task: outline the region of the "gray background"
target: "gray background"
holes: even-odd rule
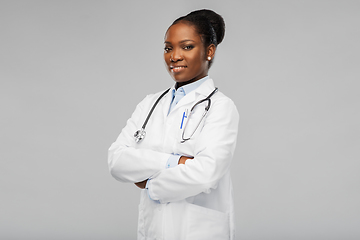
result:
[[[360,239],[360,158],[359,108],[360,1],[126,1],[2,1],[0,3],[0,129],[0,164],[0,239],[135,239],[136,233],[139,190],[131,184],[123,184],[110,177],[107,166],[107,149],[117,136],[138,102],[147,94],[160,91],[172,85],[173,81],[165,69],[162,57],[164,32],[173,20],[195,9],[210,7],[224,16],[227,28],[225,40],[219,47],[210,75],[222,91],[234,100],[240,113],[240,123],[238,145],[232,167],[236,206],[237,239],[251,240],[336,239]]]

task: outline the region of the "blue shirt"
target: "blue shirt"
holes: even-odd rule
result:
[[[177,89],[178,90],[173,89],[172,92],[172,101],[171,101],[169,110],[168,115],[176,105],[177,104],[173,104],[173,103],[175,96],[175,95],[179,95],[178,98],[178,102],[187,94],[199,87],[199,86],[209,78],[208,76],[194,82],[183,86]]]

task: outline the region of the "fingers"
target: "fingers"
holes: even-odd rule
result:
[[[185,162],[189,159],[193,159],[193,157],[191,157],[181,156],[179,160],[178,164],[185,164]]]

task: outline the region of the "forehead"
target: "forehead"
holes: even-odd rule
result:
[[[165,42],[169,42],[173,43],[180,42],[184,40],[192,40],[196,42],[201,41],[200,35],[197,32],[194,26],[180,22],[175,24],[171,26],[170,27],[166,33],[165,38]]]

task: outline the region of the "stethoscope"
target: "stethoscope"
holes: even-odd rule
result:
[[[188,119],[183,130],[181,143],[183,143],[190,139],[196,131],[202,121],[206,115],[210,108],[211,104],[211,99],[210,99],[218,90],[217,86],[206,98],[199,101],[192,107],[188,116]],[[204,102],[207,101],[207,106],[206,104],[205,110],[199,122],[196,127],[192,133],[189,137],[185,138],[186,126],[187,126],[190,119],[192,113],[196,106]],[[147,117],[140,130],[137,130],[134,134],[135,142],[137,143],[141,141],[141,140],[145,138],[146,134],[145,128],[150,117],[155,108],[158,103],[162,98],[170,89],[170,88],[161,94],[152,107]]]

